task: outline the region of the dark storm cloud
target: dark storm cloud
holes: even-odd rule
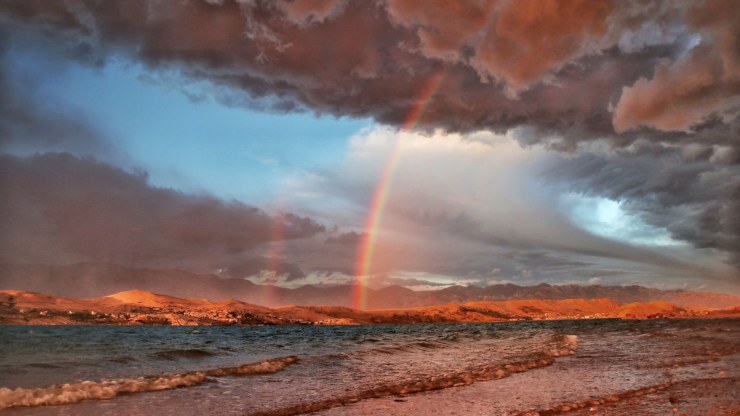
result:
[[[248,260],[253,257],[248,250],[272,239],[275,222],[280,222],[285,240],[309,237],[322,232],[325,228],[309,219],[289,214],[273,217],[258,209],[236,201],[226,202],[208,196],[183,194],[170,189],[153,187],[149,184],[145,173],[132,173],[86,158],[52,153],[25,158],[20,158],[6,155],[0,156],[0,188],[4,197],[0,200],[0,250],[3,262],[52,263],[79,261],[108,261],[145,265],[175,263],[198,264],[198,260],[203,260],[200,266],[222,267],[227,260],[231,266],[241,254]]]
[[[609,138],[621,146],[659,130],[672,133],[656,137],[676,141],[726,141],[725,124],[733,120],[738,108],[738,25],[734,24],[738,3],[731,0],[697,2],[537,1],[406,1],[350,2],[338,0],[257,1],[109,2],[78,1],[58,2],[20,0],[2,2],[0,13],[9,25],[50,31],[86,53],[86,57],[123,53],[154,68],[179,68],[183,74],[240,90],[253,97],[273,97],[279,110],[306,109],[340,115],[371,116],[382,122],[402,125],[429,77],[445,67],[445,74],[422,119],[421,126],[466,131],[481,129],[503,130],[525,124],[540,132],[536,137],[555,136],[571,149],[573,140]]]
[[[23,152],[43,150],[67,150],[89,154],[109,154],[113,151],[106,142],[99,139],[100,135],[95,127],[80,117],[73,108],[57,103],[49,103],[37,98],[37,80],[27,74],[14,62],[10,52],[11,36],[0,28],[0,92],[0,151],[10,151]]]
[[[537,236],[537,229],[529,230],[527,224],[519,224],[517,230],[527,230],[531,233],[524,236],[518,233],[511,235],[502,230],[488,231],[484,224],[465,215],[459,214],[454,216],[424,216],[415,218],[415,220],[429,227],[434,227],[449,234],[460,236],[492,246],[503,247],[526,252],[540,248],[573,255],[596,257],[637,262],[672,269],[692,270],[698,273],[706,272],[674,258],[643,247],[635,247],[629,244],[623,243],[600,237],[571,226],[563,226],[556,235],[558,238],[553,239]],[[544,261],[550,259],[540,252],[530,253],[522,256],[528,264],[533,264],[551,266],[555,265]],[[574,268],[580,264],[563,264]],[[595,185],[595,189],[602,189]],[[560,220],[566,222],[565,217]]]
[[[702,36],[702,41],[684,56],[674,60],[666,59],[660,60],[651,79],[641,78],[631,86],[625,88],[615,111],[614,127],[619,132],[642,125],[664,130],[687,131],[700,120],[705,120],[711,115],[734,118],[740,109],[740,27],[737,23],[737,17],[740,13],[740,2],[729,0],[709,0],[691,5],[685,16],[689,29]]]
[[[112,56],[124,56],[156,70],[175,71],[181,78],[211,81],[217,98],[230,105],[248,105],[261,99],[277,111],[307,111],[371,118],[396,126],[403,125],[431,76],[444,71],[438,88],[427,105],[418,126],[464,132],[487,130],[501,132],[514,129],[514,136],[523,144],[543,143],[554,149],[576,153],[553,169],[553,182],[575,192],[623,201],[623,206],[653,225],[667,228],[674,238],[727,254],[730,262],[740,265],[739,177],[740,147],[740,25],[736,24],[740,2],[732,0],[680,1],[503,0],[479,1],[373,1],[313,0],[277,1],[83,1],[8,0],[0,3],[0,24],[6,31],[44,38],[76,59],[96,65]],[[47,133],[48,114],[18,110],[29,107],[4,77],[0,85],[12,92],[0,99],[1,117],[30,118],[20,135],[0,122],[3,139],[26,136],[54,140],[65,135],[84,140],[87,128],[68,117],[53,117],[58,126]],[[235,236],[219,222],[213,238],[175,226],[162,229],[164,240],[152,245],[151,251],[165,256],[172,238],[182,239],[176,253],[195,252],[189,242],[211,244],[227,253],[265,240],[266,236]],[[592,245],[593,236],[571,234],[576,240],[549,235],[561,245],[552,248],[587,255],[627,259],[670,265],[670,261],[616,243]],[[441,225],[446,233],[470,235],[483,242],[530,249],[481,232],[468,218],[452,216]],[[188,205],[193,210],[212,208],[227,218],[248,209],[198,197]],[[37,222],[51,243],[90,228],[60,231],[52,224]],[[616,150],[590,155],[589,146],[600,139]],[[116,248],[116,239],[105,239],[102,247],[85,247],[81,252]],[[113,222],[111,227],[126,236],[136,231]],[[130,259],[149,255],[126,246]],[[21,211],[30,220],[43,214],[30,209]],[[327,250],[337,249],[337,244],[326,244]],[[219,95],[221,89],[237,93]]]
[[[608,232],[597,217],[595,202],[572,194],[586,192],[567,186],[573,179],[541,171],[553,165],[566,165],[579,159],[538,148],[524,149],[505,137],[495,137],[489,133],[479,133],[470,141],[467,136],[452,135],[428,137],[418,134],[404,134],[400,152],[403,156],[395,167],[396,176],[377,238],[375,272],[391,274],[395,271],[422,271],[449,276],[490,278],[492,269],[498,268],[497,280],[519,275],[530,278],[549,276],[560,279],[601,276],[600,270],[620,269],[625,276],[637,269],[659,270],[670,276],[708,276],[715,272],[699,260],[665,247],[647,242],[657,231],[638,220],[613,225],[619,228],[617,232]],[[382,166],[395,133],[390,127],[356,135],[344,168],[325,173],[310,191],[320,199],[340,195],[348,200],[347,205],[366,203],[368,192],[364,184],[373,180],[378,169],[372,166]],[[354,258],[359,232],[328,238],[327,249],[342,249],[335,259]],[[561,264],[542,257],[502,258],[501,251],[528,253],[544,251]],[[690,151],[695,157],[706,156],[706,150]]]
[[[674,239],[688,242],[699,248],[716,249],[729,255],[728,260],[736,266],[740,266],[740,175],[740,165],[731,163],[719,163],[717,159],[730,162],[725,151],[706,146],[700,146],[680,148],[651,146],[636,154],[626,149],[608,157],[591,154],[583,155],[573,159],[562,160],[548,172],[549,180],[565,184],[571,191],[621,201],[623,208],[639,215],[646,223],[668,230]]]

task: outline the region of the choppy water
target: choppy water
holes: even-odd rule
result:
[[[689,321],[633,321],[595,320],[575,321],[429,325],[233,327],[174,327],[16,326],[0,327],[0,408],[9,415],[67,414],[71,415],[136,414],[175,414],[180,415],[213,414],[296,414],[346,406],[358,401],[423,392],[507,377],[512,374],[538,370],[574,353],[579,356],[578,342],[585,343],[588,354],[601,354],[597,359],[641,363],[624,374],[643,370],[661,374],[660,369],[677,367],[739,353],[740,324],[737,320]],[[627,390],[630,380],[623,381]]]

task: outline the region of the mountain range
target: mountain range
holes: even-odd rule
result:
[[[338,306],[302,306],[292,305],[270,308],[230,299],[217,302],[193,298],[181,298],[139,290],[131,290],[93,299],[81,299],[47,295],[41,293],[7,290],[0,292],[0,324],[45,325],[302,325],[338,325],[503,322],[534,320],[593,319],[718,318],[740,316],[740,307],[719,310],[713,309],[681,308],[666,302],[631,303],[622,305],[610,299],[520,300],[471,302],[401,309],[361,310]]]
[[[264,306],[299,305],[351,306],[353,289],[351,285],[325,286],[307,285],[293,289],[267,285],[259,285],[245,279],[220,277],[213,274],[200,274],[187,271],[131,268],[112,264],[86,263],[60,266],[0,264],[0,288],[44,293],[77,298],[97,298],[113,293],[136,289],[185,298],[201,298],[213,301],[231,299]],[[408,308],[480,301],[498,301],[530,299],[546,300],[607,298],[619,303],[663,301],[681,307],[726,309],[740,305],[740,296],[728,294],[679,290],[662,290],[635,285],[625,286],[581,285],[552,285],[544,283],[534,286],[522,286],[511,284],[497,284],[486,287],[468,286],[454,286],[443,289],[416,291],[400,286],[390,286],[379,289],[366,288],[368,309],[385,309]]]

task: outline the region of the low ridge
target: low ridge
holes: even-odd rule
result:
[[[75,299],[22,291],[0,291],[0,324],[112,324],[131,325],[148,324],[171,325],[256,325],[301,324],[336,325],[493,322],[532,320],[592,319],[616,318],[621,319],[688,318],[740,316],[740,308],[736,307],[730,309],[682,308],[663,301],[621,304],[611,299],[519,300],[499,301],[482,301],[398,309],[359,310],[340,306],[287,306],[271,308],[251,304],[232,299],[219,302],[211,302],[207,300],[181,298],[138,290],[124,291],[96,299]]]

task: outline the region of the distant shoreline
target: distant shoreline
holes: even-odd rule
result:
[[[203,299],[186,299],[137,290],[118,293],[97,299],[77,299],[20,291],[0,290],[0,325],[122,325],[203,326],[238,325],[251,326],[274,325],[341,325],[463,323],[607,319],[692,319],[740,317],[740,306],[728,309],[684,308],[660,301],[621,304],[611,299],[519,300],[470,302],[404,309],[360,310],[337,306],[298,306],[294,305],[270,308],[234,300],[214,302]]]
[[[724,316],[708,315],[681,318],[677,317],[643,318],[573,318],[551,319],[515,320],[507,321],[456,321],[422,322],[402,322],[394,323],[390,322],[376,323],[348,324],[306,323],[265,324],[215,323],[178,325],[180,324],[140,323],[86,323],[82,322],[74,323],[42,323],[32,322],[16,323],[0,322],[0,327],[115,327],[190,327],[194,328],[205,327],[255,327],[278,326],[292,327],[313,326],[364,326],[387,325],[447,325],[466,324],[499,323],[540,322],[598,321],[637,321],[660,320],[703,320],[740,319],[740,316]]]

